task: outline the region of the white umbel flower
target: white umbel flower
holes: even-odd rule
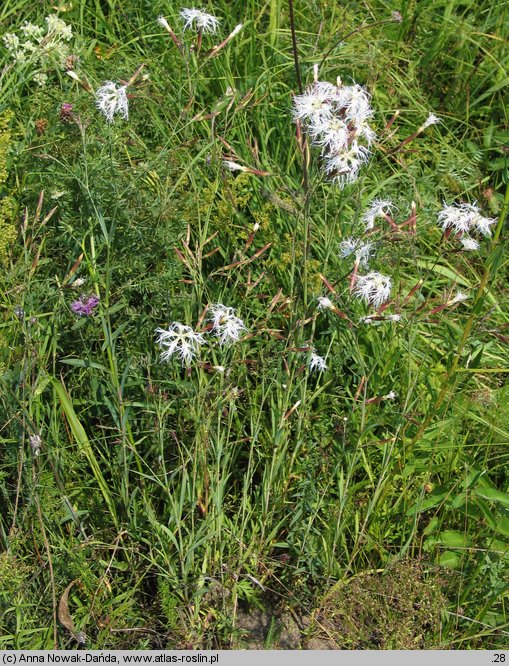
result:
[[[108,122],[112,122],[115,114],[118,113],[126,120],[128,119],[128,100],[126,90],[126,86],[117,86],[114,82],[108,81],[96,91],[96,104],[99,109],[106,117]]]
[[[317,371],[319,372],[326,371],[327,367],[325,359],[316,353],[316,350],[313,349],[310,357],[308,363],[308,367],[311,372]]]
[[[371,203],[369,208],[365,212],[361,220],[365,223],[366,232],[374,228],[375,220],[380,217],[384,217],[389,214],[394,205],[389,199],[374,199]]]
[[[210,317],[212,321],[212,327],[215,334],[219,339],[221,344],[233,343],[238,341],[242,332],[247,330],[242,320],[236,316],[234,308],[219,303],[211,306]]]
[[[185,21],[184,29],[191,29],[198,32],[215,34],[219,26],[220,20],[212,15],[194,8],[185,8],[180,11],[180,17]]]
[[[364,276],[358,276],[355,285],[355,294],[377,309],[389,299],[392,285],[390,277],[384,275],[377,272],[371,272]]]
[[[2,40],[6,48],[12,53],[16,52],[19,47],[20,43],[19,37],[13,33],[5,33]]]
[[[67,25],[64,21],[55,15],[50,15],[45,18],[47,25],[47,30],[48,34],[52,33],[57,36],[66,41],[69,41],[73,35],[71,26]]]
[[[191,362],[198,352],[201,345],[206,342],[202,335],[196,332],[189,326],[184,325],[178,322],[173,322],[167,330],[159,328],[155,331],[158,336],[156,341],[163,349],[161,356],[161,361],[169,361],[172,356],[176,354],[178,355],[183,366],[189,366]]]

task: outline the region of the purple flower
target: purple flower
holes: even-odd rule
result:
[[[87,298],[85,296],[81,296],[79,300],[72,302],[71,307],[72,311],[81,316],[83,315],[88,316],[92,315],[95,308],[96,308],[100,301],[99,297],[93,295]]]
[[[63,103],[60,108],[60,118],[61,120],[66,122],[70,122],[74,119],[73,110],[73,105],[69,103]]]

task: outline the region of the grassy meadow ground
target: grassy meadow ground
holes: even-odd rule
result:
[[[182,29],[183,0],[4,1],[0,11],[0,327],[0,648],[75,648],[85,633],[91,649],[283,647],[497,649],[509,644],[509,346],[508,265],[505,222],[508,203],[508,3],[500,0],[293,1],[298,70],[304,88],[312,83],[315,63],[321,81],[361,84],[370,92],[376,141],[358,179],[342,188],[324,176],[320,151],[292,118],[293,98],[300,91],[287,0],[222,0],[196,5],[222,21],[215,36]],[[391,298],[376,312],[354,293],[353,258],[340,256],[340,242],[364,235],[363,214],[377,197],[393,201],[392,220],[377,218],[370,269],[392,277]],[[497,219],[477,251],[465,251],[458,237],[443,232],[436,219],[443,206],[476,202],[484,216]],[[187,368],[175,356],[162,363],[154,331],[176,321],[192,327],[206,340]],[[236,343],[220,345],[211,328],[210,311],[218,302],[233,308],[246,326]],[[95,93],[105,82],[128,83],[129,118],[117,113],[111,124],[96,105]],[[14,57],[26,21],[45,30],[43,40]],[[56,16],[72,29],[57,39],[47,34],[46,16]],[[326,362],[325,370],[310,370],[313,349]],[[92,298],[89,315],[76,313],[76,301]],[[412,138],[432,112],[441,119]],[[222,48],[213,50],[242,22],[243,28]],[[319,309],[319,297],[328,297],[332,306]],[[164,15],[173,35],[156,19]]]

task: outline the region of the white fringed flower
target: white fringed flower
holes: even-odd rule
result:
[[[432,113],[430,113],[427,119],[423,124],[421,130],[422,131],[433,125],[438,124],[442,122],[441,119]]]
[[[126,86],[118,86],[110,80],[97,90],[96,95],[96,104],[99,109],[106,117],[108,122],[112,122],[115,114],[118,113],[126,120],[128,119],[128,100],[126,92]]]
[[[303,122],[308,121],[313,125],[320,126],[321,123],[332,118],[333,108],[330,97],[326,91],[320,90],[313,86],[301,95],[294,97],[294,104],[293,113],[294,119]],[[316,135],[320,131],[310,126],[311,133]]]
[[[477,232],[485,236],[491,236],[491,226],[495,224],[496,219],[483,217],[480,213],[478,206],[475,204],[461,203],[463,204],[445,206],[438,214],[438,222],[444,231],[451,229],[457,233],[464,234],[473,232]]]
[[[371,203],[369,208],[365,212],[361,220],[365,223],[366,232],[374,228],[375,220],[380,217],[384,217],[389,214],[394,205],[390,200],[385,199],[374,199]]]
[[[452,305],[466,301],[469,297],[469,295],[461,291],[458,291],[454,297],[448,301],[448,305]]]
[[[34,435],[30,435],[29,440],[34,456],[39,456],[42,446],[42,440],[39,434],[32,434]]]
[[[347,184],[354,182],[358,178],[358,173],[362,165],[366,163],[370,155],[368,148],[359,145],[357,141],[353,141],[348,150],[343,152],[331,153],[327,155],[325,165],[325,171],[330,177],[342,187]]]
[[[320,296],[316,299],[318,300],[318,304],[317,309],[321,311],[326,310],[331,310],[335,307],[333,303],[328,297]]]
[[[219,26],[220,20],[212,15],[197,9],[191,8],[192,9],[187,8],[180,10],[180,16],[185,22],[184,29],[190,29],[201,32],[214,34],[217,30]]]
[[[390,277],[383,275],[378,272],[371,272],[364,276],[358,276],[355,285],[355,294],[377,309],[389,299],[392,285]]]
[[[341,242],[340,247],[340,255],[342,259],[355,254],[355,259],[357,264],[367,268],[369,264],[369,260],[373,254],[372,243],[363,243],[358,239],[350,237]]]
[[[480,246],[479,242],[472,238],[467,236],[463,236],[461,239],[461,243],[462,243],[464,249],[468,251],[473,251],[478,250]]]
[[[346,109],[345,117],[357,127],[363,124],[369,118],[374,114],[370,106],[370,96],[366,89],[358,84],[352,86],[343,86],[338,93],[338,104]]]
[[[247,330],[242,320],[236,316],[234,308],[219,303],[211,306],[210,318],[212,321],[212,327],[215,334],[219,339],[221,344],[232,343],[238,341],[242,332]]]
[[[487,218],[481,215],[478,208],[475,204],[473,205],[464,204],[463,207],[471,212],[471,231],[477,232],[485,236],[490,237],[492,232],[491,228],[496,222],[496,218]]]
[[[358,243],[357,239],[352,237],[348,237],[340,243],[339,249],[339,253],[341,258],[346,258],[352,255],[356,251]]]
[[[373,251],[371,243],[363,243],[358,246],[355,253],[356,263],[365,268],[369,267],[369,261],[374,252]]]
[[[461,206],[450,205],[452,206],[446,206],[438,213],[438,222],[444,231],[451,229],[458,233],[465,233],[470,230],[471,222],[471,215]]]
[[[316,350],[313,349],[310,357],[308,363],[308,367],[311,372],[317,371],[319,372],[326,371],[327,367],[325,359],[316,353]]]
[[[325,155],[328,151],[335,152],[343,150],[347,147],[350,134],[348,129],[348,125],[341,119],[337,117],[324,117],[316,120],[310,128],[310,134],[315,144],[323,148],[323,152]]]
[[[172,356],[176,354],[178,355],[183,366],[189,366],[194,357],[198,352],[201,345],[205,343],[203,336],[195,331],[189,326],[184,325],[178,322],[173,322],[167,330],[159,328],[155,331],[158,336],[156,341],[164,350],[161,354],[161,361],[169,361]]]

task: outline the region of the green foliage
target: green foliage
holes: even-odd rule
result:
[[[12,119],[12,113],[5,112],[0,115],[0,265],[4,264],[8,257],[9,251],[16,239],[17,233],[13,220],[15,209],[15,202],[13,198],[5,192],[8,178],[8,171],[9,151],[11,147],[12,136],[9,126]]]

